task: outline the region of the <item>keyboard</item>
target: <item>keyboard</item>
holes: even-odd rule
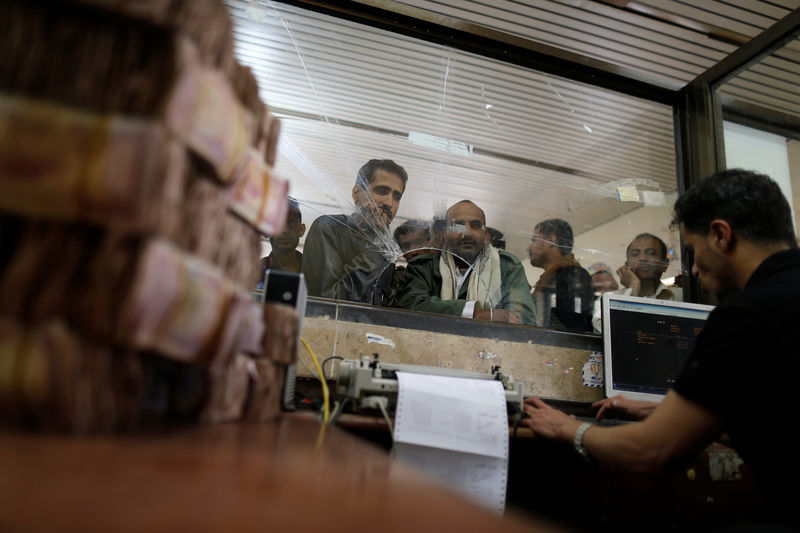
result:
[[[576,416],[576,419],[585,422],[600,426],[615,426],[628,424],[635,421],[619,418],[611,418],[605,417],[601,420],[597,420],[593,417]]]
[[[605,417],[599,421],[595,420],[597,409],[593,408],[590,402],[582,402],[566,400],[559,400],[545,399],[544,401],[553,407],[575,416],[578,420],[602,426],[612,426],[628,424],[633,421],[629,419],[613,415]]]

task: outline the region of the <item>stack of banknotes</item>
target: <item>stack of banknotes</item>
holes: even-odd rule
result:
[[[221,0],[65,0],[43,3],[20,0],[0,0],[0,115],[0,422],[81,432],[132,429],[146,424],[269,418],[279,410],[283,371],[296,351],[298,317],[289,307],[257,305],[250,294],[258,276],[262,238],[280,232],[286,219],[288,183],[273,172],[280,122],[260,99],[254,74],[234,59],[231,21]]]

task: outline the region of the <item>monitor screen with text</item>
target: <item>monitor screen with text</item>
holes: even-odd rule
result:
[[[694,346],[696,339],[713,307],[709,306],[631,297],[609,296],[604,304],[604,358],[606,366],[606,392],[608,396],[620,394],[633,393],[635,398],[659,401],[673,385]]]

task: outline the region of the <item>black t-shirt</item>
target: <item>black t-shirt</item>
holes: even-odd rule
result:
[[[594,289],[591,278],[588,272],[578,265],[563,266],[556,271],[549,285],[545,287],[539,287],[533,293],[534,302],[537,308],[538,325],[560,329],[567,329],[575,331],[592,331],[591,318],[593,313]]]
[[[733,446],[756,476],[765,505],[765,519],[800,525],[800,512],[795,511],[797,489],[796,484],[800,476],[800,443],[797,439],[797,412],[800,371],[800,250],[793,249],[776,253],[764,261],[751,276],[743,290],[726,299],[711,313],[684,368],[673,387],[681,396],[706,408],[723,418]]]

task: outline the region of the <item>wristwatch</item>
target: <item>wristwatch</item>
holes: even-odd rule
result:
[[[587,461],[591,461],[591,457],[586,449],[582,444],[584,432],[593,425],[587,422],[583,422],[578,428],[575,434],[573,443],[575,450],[583,459]]]

